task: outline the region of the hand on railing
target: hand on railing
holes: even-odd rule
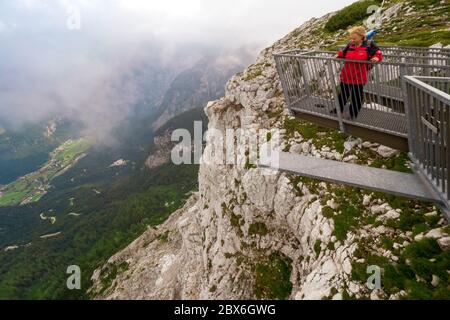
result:
[[[379,62],[379,58],[375,57],[373,57],[373,59],[372,57],[370,61],[373,63],[375,63]]]

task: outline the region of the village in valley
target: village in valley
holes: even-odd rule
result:
[[[0,206],[4,206],[23,205],[37,201],[46,194],[51,185],[51,181],[64,173],[74,165],[78,161],[83,158],[88,150],[94,142],[85,138],[76,140],[69,140],[50,153],[50,159],[38,170],[28,174],[7,185],[0,186]]]

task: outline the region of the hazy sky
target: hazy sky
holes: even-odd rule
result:
[[[317,0],[313,1],[291,0],[165,0],[158,1],[149,0],[2,0],[0,6],[0,33],[25,31],[37,34],[45,33],[53,34],[66,32],[67,20],[75,10],[79,10],[81,18],[81,28],[91,34],[108,34],[110,39],[115,34],[128,37],[132,40],[155,36],[176,41],[207,41],[243,44],[253,41],[273,42],[311,17],[318,17],[354,2],[354,0]]]
[[[28,120],[42,119],[51,112],[60,111],[72,114],[93,127],[107,127],[116,123],[133,104],[136,98],[136,89],[131,82],[124,85],[121,81],[131,67],[144,63],[171,63],[170,57],[181,45],[233,48],[256,43],[262,48],[272,43],[312,17],[318,17],[354,2],[353,0],[317,0],[313,1],[289,0],[165,0],[158,1],[149,0],[1,0],[0,5],[0,120],[17,123]]]

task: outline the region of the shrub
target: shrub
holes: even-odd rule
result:
[[[365,1],[359,1],[352,4],[348,6],[337,12],[338,13],[330,18],[325,26],[325,30],[329,32],[334,32],[339,30],[344,29],[360,21],[369,16],[367,12],[367,8],[372,5],[378,5],[382,2],[378,0],[367,0]]]
[[[263,223],[254,223],[252,224],[251,224],[248,231],[250,236],[253,235],[257,235],[264,236],[268,234],[268,230],[266,225]]]

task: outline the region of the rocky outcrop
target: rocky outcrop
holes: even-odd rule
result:
[[[227,130],[267,130],[278,135],[275,150],[286,150],[318,157],[384,167],[402,162],[405,170],[409,168],[403,154],[373,143],[350,137],[293,119],[286,108],[272,54],[277,51],[298,47],[325,46],[335,42],[340,33],[319,39],[314,37],[315,31],[321,29],[331,15],[311,20],[261,53],[254,64],[232,78],[227,84],[224,98],[208,103],[205,112],[208,116],[211,133],[208,138],[199,172],[199,191],[189,199],[184,207],[176,212],[159,229],[150,229],[128,247],[111,258],[106,265],[94,272],[92,294],[96,299],[296,299],[342,299],[348,297],[378,299],[398,299],[411,293],[406,285],[388,286],[373,291],[366,286],[367,276],[365,266],[377,263],[381,269],[409,268],[416,263],[413,246],[433,245],[433,256],[441,254],[436,245],[448,250],[448,231],[445,221],[439,215],[429,214],[437,210],[433,206],[351,188],[311,180],[256,167],[248,162],[248,153],[237,154],[234,165],[218,161],[213,157],[229,145],[221,144],[217,136],[225,136]],[[442,279],[421,274],[414,274],[436,287],[446,285]]]
[[[146,164],[147,168],[152,169],[156,168],[169,162],[170,160],[170,154],[172,149],[174,145],[171,141],[171,131],[166,131],[160,135],[159,135],[154,138],[154,149],[146,160]]]
[[[184,207],[171,215],[164,225],[156,229],[151,228],[124,250],[111,258],[103,268],[94,272],[93,279],[96,285],[91,293],[100,297],[107,293],[109,299],[117,299],[121,298],[132,299],[177,299],[188,296],[194,299],[199,298],[197,291],[200,285],[201,274],[195,274],[201,271],[200,265],[201,231],[198,224],[198,209],[196,205],[199,195],[193,195],[186,203]],[[117,276],[114,280],[114,291],[105,291],[112,282],[108,278],[112,275]]]

